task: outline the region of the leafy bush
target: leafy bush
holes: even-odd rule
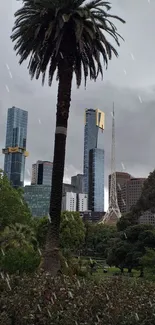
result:
[[[61,216],[60,233],[60,246],[65,256],[70,252],[72,251],[76,251],[82,248],[84,243],[85,237],[85,227],[83,222],[80,216],[79,212],[72,212],[64,211]],[[46,239],[46,236],[48,228],[48,222],[49,224],[48,218],[44,217],[45,218],[35,218],[34,221],[34,227],[36,235],[37,240],[41,248],[44,248]]]
[[[133,325],[138,324],[147,325],[155,325],[155,284],[138,280],[135,283],[134,279],[114,278],[107,279],[101,282],[97,285],[91,280],[78,279],[77,277],[70,278],[65,276],[61,276],[56,278],[51,278],[51,276],[46,274],[36,274],[22,277],[16,276],[11,276],[10,279],[6,278],[0,280],[0,324],[11,325],[11,324],[20,325],[84,325],[92,325],[96,324],[109,325]]]
[[[26,248],[28,249],[24,250],[20,248],[12,248],[7,251],[3,257],[3,254],[0,255],[0,269],[11,274],[16,273],[16,272],[20,273],[27,272],[25,273],[33,272],[36,270],[40,263],[40,257],[38,253],[31,248]]]
[[[31,212],[30,211],[23,197],[23,191],[20,189],[16,190],[11,186],[9,181],[0,168],[0,231],[3,231],[5,227],[11,224],[19,223],[24,224],[30,224],[32,220]]]

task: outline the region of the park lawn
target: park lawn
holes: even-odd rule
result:
[[[107,268],[108,272],[106,273],[103,272],[103,268],[99,268],[93,273],[92,277],[96,279],[101,280],[103,278],[109,277],[113,276],[117,274],[119,275],[120,274],[121,276],[121,272],[119,268],[115,267],[111,267]],[[133,277],[139,277],[140,272],[136,270],[134,270],[132,271]],[[127,275],[128,271],[127,269],[124,269],[124,275],[128,276]]]

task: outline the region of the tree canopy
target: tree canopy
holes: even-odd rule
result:
[[[86,231],[85,248],[87,253],[98,254],[99,254],[104,257],[105,255],[106,257],[106,251],[109,246],[109,241],[113,238],[117,237],[117,230],[115,227],[111,226],[104,225],[100,224],[92,224],[88,223],[86,226]]]
[[[154,171],[150,173],[147,179],[145,180],[142,191],[141,196],[136,205],[135,210],[137,214],[140,214],[145,211],[150,210],[154,213],[155,213],[155,169]]]
[[[63,251],[73,251],[73,252],[82,248],[84,243],[85,235],[85,227],[83,222],[78,212],[67,212],[67,211],[62,213],[61,217],[60,234],[60,245]],[[40,218],[36,219],[35,217],[35,225],[36,237],[41,248],[42,247],[43,248],[45,244],[46,236],[48,228],[49,222],[48,218]]]
[[[25,201],[24,200],[22,191],[14,189],[10,184],[9,181],[2,171],[0,171],[0,231],[1,231],[7,226],[11,224],[19,223],[23,224],[27,224],[31,222],[31,214],[29,209]]]
[[[143,266],[142,259],[145,255],[148,247],[154,249],[155,247],[155,230],[153,226],[149,225],[134,225],[136,226],[131,226],[126,229],[125,232],[120,232],[119,234],[119,238],[114,238],[111,242],[110,246],[107,252],[107,263],[110,265],[114,265],[118,267],[123,270],[124,268],[128,268],[129,272],[130,271],[134,268],[142,268]]]
[[[84,74],[85,84],[88,76],[95,81],[99,73],[103,76],[103,68],[101,56],[106,67],[113,54],[118,57],[117,52],[106,36],[107,34],[119,46],[119,40],[121,37],[111,19],[115,19],[124,23],[124,20],[117,16],[109,13],[111,6],[109,2],[101,0],[95,0],[87,2],[83,0],[37,0],[33,1],[29,0],[23,0],[23,6],[15,14],[16,19],[11,38],[16,43],[14,48],[16,53],[20,55],[20,64],[29,57],[29,71],[32,78],[35,76],[37,80],[42,73],[42,82],[44,83],[46,71],[48,67],[48,77],[49,85],[51,85],[54,74],[62,60],[68,59],[73,67],[77,82],[77,86],[80,86],[82,77],[82,69]],[[57,77],[59,80],[59,71]]]

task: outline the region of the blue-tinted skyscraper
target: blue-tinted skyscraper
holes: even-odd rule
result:
[[[100,212],[104,212],[104,150],[102,149],[94,148],[96,149],[91,149],[89,153],[89,189],[88,206],[89,210]]]
[[[86,109],[85,114],[85,120],[84,139],[84,192],[88,194],[88,200],[90,203],[89,194],[89,189],[90,189],[89,185],[90,175],[89,171],[90,165],[89,163],[90,151],[97,148],[98,140],[98,135],[99,129],[105,130],[104,129],[104,113],[101,111],[97,109],[96,110],[92,109]],[[102,164],[103,170],[104,172],[104,167]],[[103,185],[104,187],[104,182]],[[96,211],[98,210],[93,210]]]
[[[5,154],[4,167],[4,171],[8,177],[11,183],[14,187],[20,187],[24,185],[25,158],[28,156],[28,152],[26,150],[27,133],[28,113],[27,111],[14,107],[8,109],[7,122],[6,138],[5,149],[3,149],[3,153]]]
[[[89,189],[89,151],[97,147],[98,135],[98,128],[96,125],[96,110],[92,109],[87,109],[85,112],[85,120],[84,139],[84,192],[87,193],[88,193]]]

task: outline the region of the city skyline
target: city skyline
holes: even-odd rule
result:
[[[51,170],[53,163],[53,162],[41,160],[36,161],[38,162],[32,164],[32,169],[30,173],[31,182],[29,181],[24,181],[24,186],[32,184],[35,185],[39,184],[46,185],[50,185],[51,181],[52,174]],[[95,130],[96,137],[94,137],[93,132],[92,133],[93,145],[97,150],[99,128],[100,129],[101,129],[103,134],[103,131],[105,127],[105,114],[101,111],[97,109],[86,109],[85,112],[85,117],[87,111],[90,116],[89,112],[93,113],[94,114],[93,118],[91,122],[91,131],[94,131],[93,130],[93,126],[95,126],[94,132]],[[15,124],[20,124],[19,122],[20,118],[19,118],[19,112],[22,113],[27,113],[27,111],[17,108],[13,106],[13,107],[8,109],[6,128],[6,148],[9,146],[8,137],[8,120],[10,110],[15,110],[15,113],[13,114],[13,118],[11,118],[11,122],[15,127],[16,125]],[[105,206],[105,209],[103,208],[103,211],[107,211],[109,203],[109,185],[108,188],[104,188],[104,198],[103,203],[104,201],[103,207]],[[12,142],[12,146],[21,145],[13,142],[18,141],[18,138],[20,138],[20,130],[18,130],[17,135],[19,136],[15,137],[12,136],[11,140]],[[75,174],[77,175],[72,175],[71,178],[66,180],[64,174],[64,183],[72,184],[72,178],[79,176],[84,176],[84,174]],[[89,205],[89,208],[94,211],[95,211],[93,207]],[[35,176],[36,178],[35,182],[32,181]],[[26,136],[27,138],[27,125],[26,127]],[[98,149],[102,151],[103,151],[103,155],[104,153],[104,149]],[[26,151],[26,139],[25,140],[25,149]],[[45,166],[48,165],[46,164],[51,165],[49,171],[49,166]],[[103,169],[103,179],[105,174]],[[51,172],[51,177],[49,177],[49,172]],[[122,162],[122,167],[124,170],[124,166]],[[18,117],[18,123],[16,121],[17,117]],[[84,143],[85,141],[85,133],[84,135]],[[29,155],[28,152],[25,151],[27,155]],[[85,126],[86,124],[86,117],[85,119]],[[92,193],[91,194],[91,198],[93,198]],[[5,151],[7,149],[2,149]],[[18,115],[18,116],[14,116],[14,115]],[[10,141],[10,145],[11,147],[11,143]],[[92,151],[94,150],[90,150],[90,152]],[[10,131],[9,134],[10,136]],[[103,159],[104,161],[104,156]],[[95,191],[94,194],[95,196]]]
[[[155,134],[154,125],[155,113],[154,109],[155,103],[154,71],[155,67],[154,54],[154,43],[152,39],[151,33],[154,28],[155,24],[153,13],[155,9],[155,2],[150,1],[150,5],[146,0],[129,1],[125,0],[112,1],[113,11],[125,19],[127,22],[124,26],[118,24],[119,31],[123,36],[126,42],[121,42],[121,46],[119,50],[119,59],[113,59],[109,64],[108,70],[104,74],[104,82],[99,80],[95,83],[89,83],[85,92],[83,85],[78,91],[73,82],[73,88],[67,144],[66,161],[65,180],[69,181],[71,176],[82,172],[83,156],[83,112],[85,107],[101,108],[106,113],[106,127],[104,132],[105,150],[105,186],[108,187],[108,174],[110,174],[111,118],[111,110],[112,102],[115,101],[116,113],[116,137],[117,141],[116,146],[117,170],[122,170],[122,162],[129,173],[138,177],[147,177],[150,171],[154,169],[155,154],[153,150]],[[44,88],[39,81],[31,81],[27,71],[27,66],[18,66],[18,59],[13,51],[13,46],[10,40],[10,34],[14,19],[13,15],[16,9],[20,6],[20,2],[10,0],[10,2],[5,2],[1,7],[0,34],[2,37],[2,45],[0,65],[1,74],[0,87],[1,94],[0,109],[0,146],[4,148],[5,136],[5,125],[7,108],[14,104],[18,107],[24,107],[28,110],[30,122],[28,128],[28,140],[27,145],[30,155],[26,162],[25,177],[26,181],[30,181],[31,165],[39,159],[49,160],[52,161],[55,124],[57,82],[55,80],[51,89],[46,84]],[[143,30],[147,36],[145,46],[141,37]],[[0,166],[3,166],[3,158],[0,154]],[[148,48],[151,50],[146,54]]]

